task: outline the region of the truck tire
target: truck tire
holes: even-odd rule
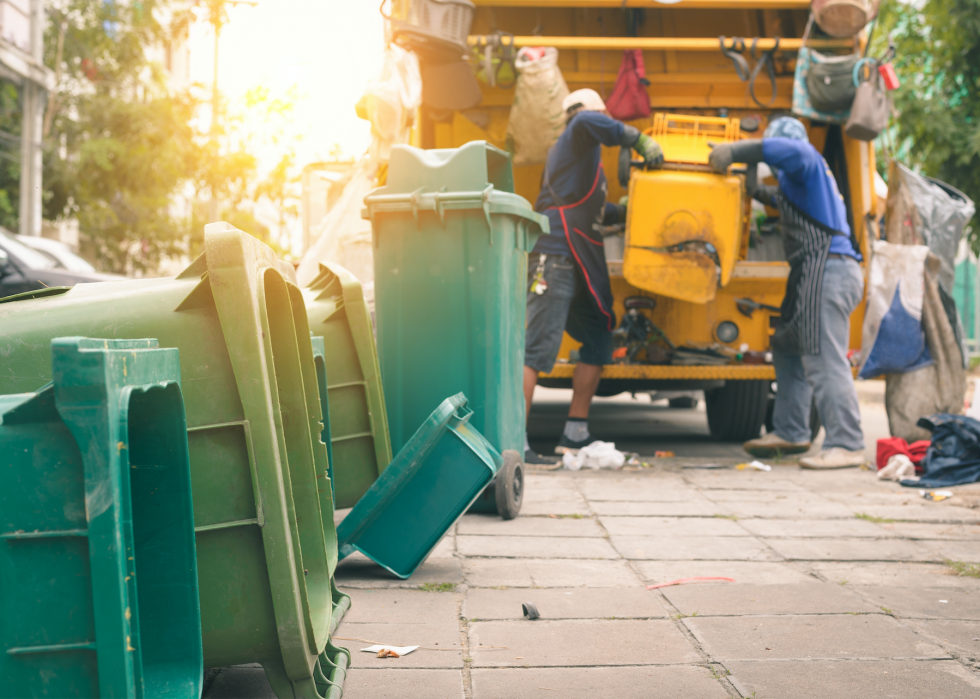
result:
[[[720,441],[742,442],[758,437],[762,426],[765,421],[769,397],[769,381],[761,380],[728,380],[722,388],[705,391],[705,399],[709,430],[712,437]]]
[[[506,450],[502,452],[503,464],[495,479],[495,495],[497,512],[502,519],[509,520],[516,518],[520,511],[522,504],[524,487],[523,472],[523,465],[518,452],[511,450]]]

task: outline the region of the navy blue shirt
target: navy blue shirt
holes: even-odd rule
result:
[[[546,166],[547,185],[543,179],[535,210],[548,216],[551,227],[550,234],[539,238],[534,248],[534,252],[571,256],[561,218],[557,207],[576,203],[587,196],[595,183],[601,161],[601,145],[618,146],[623,140],[624,124],[600,112],[584,111],[575,115],[548,154]],[[599,217],[600,211],[595,211],[595,218]],[[610,213],[608,205],[605,213]],[[552,196],[552,190],[557,197]]]
[[[800,140],[785,138],[765,138],[763,142],[763,159],[775,171],[781,191],[797,208],[824,225],[843,234],[832,236],[829,253],[847,255],[859,260],[863,258],[852,245],[844,200],[837,187],[836,181],[825,160],[812,144]]]

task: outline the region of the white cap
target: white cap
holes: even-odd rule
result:
[[[570,109],[577,107],[584,111],[606,111],[606,106],[602,99],[596,91],[587,88],[574,91],[563,100],[562,105],[563,111],[568,113]]]

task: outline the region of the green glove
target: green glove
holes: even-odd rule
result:
[[[664,155],[662,150],[658,143],[650,137],[644,134],[640,134],[633,147],[638,152],[645,162],[646,168],[660,168],[664,162]]]

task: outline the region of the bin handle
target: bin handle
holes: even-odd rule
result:
[[[459,407],[452,416],[449,421],[449,426],[455,428],[467,423],[473,415],[473,410],[464,405]]]
[[[482,191],[482,204],[488,226],[489,236],[489,246],[493,247],[493,229],[490,208],[490,198],[494,188],[492,184],[490,184]]]

